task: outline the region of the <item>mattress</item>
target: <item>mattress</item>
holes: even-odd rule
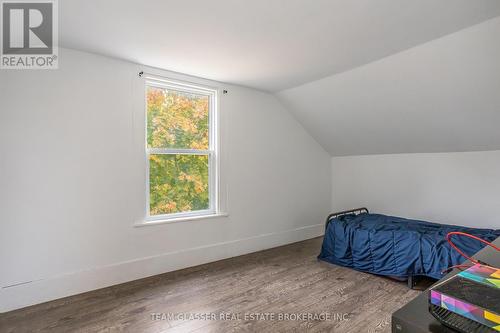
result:
[[[327,226],[319,259],[331,263],[356,269],[360,271],[406,279],[410,276],[426,276],[437,279],[443,278],[442,271],[451,266],[463,263],[466,259],[462,256],[449,245],[445,238],[448,232],[459,231],[471,234],[491,242],[500,236],[500,230],[471,228],[451,225],[440,224],[385,215],[364,213],[357,215],[344,215],[330,220]],[[473,255],[484,247],[483,243],[466,237],[454,236],[453,241],[455,245],[468,255]]]

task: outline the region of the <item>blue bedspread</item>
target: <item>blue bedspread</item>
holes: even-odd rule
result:
[[[438,279],[443,277],[441,272],[450,266],[462,263],[466,260],[448,244],[445,238],[447,233],[451,231],[460,231],[469,233],[491,242],[500,236],[500,230],[470,228],[450,225],[446,225],[377,214],[362,214],[358,215],[345,215],[331,220],[326,230],[319,259],[332,263],[353,268],[365,272],[402,278],[414,275],[423,275]],[[462,236],[453,236],[452,240],[465,254],[472,255],[486,246],[478,241]]]

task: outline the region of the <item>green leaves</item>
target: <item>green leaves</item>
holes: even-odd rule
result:
[[[209,150],[209,97],[207,96],[148,86],[147,91],[147,142],[148,148]],[[209,158],[208,154],[159,154],[153,153],[149,155],[150,216],[156,215],[209,209]]]
[[[204,95],[199,95],[148,86],[147,91],[147,101],[148,105],[147,114],[147,142],[149,148],[176,148],[206,150],[209,146],[209,131],[208,127],[209,107],[209,97]]]
[[[208,155],[180,155],[150,154],[150,214],[155,215],[200,210],[204,210],[209,208],[208,173]]]

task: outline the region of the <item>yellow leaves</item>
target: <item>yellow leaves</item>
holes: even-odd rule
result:
[[[170,212],[172,212],[176,210],[177,204],[178,203],[171,201],[173,202],[170,202],[165,205],[165,209]]]
[[[208,156],[204,155],[176,154],[150,154],[150,210],[151,214],[166,214],[187,211],[207,209],[209,207],[208,178]]]
[[[209,107],[209,99],[207,96],[191,94],[169,90],[164,90],[159,88],[149,87],[147,91],[148,142],[151,147],[160,148],[175,148],[208,149],[208,145],[209,131],[208,127]]]
[[[153,133],[152,144],[153,147],[161,147],[163,142],[166,141],[175,142],[175,135],[166,130],[163,126],[158,126],[155,132]]]
[[[149,87],[147,93],[147,101],[148,107],[157,107],[161,106],[164,102],[165,98],[165,94],[163,90],[161,89]]]
[[[177,211],[177,203],[175,202],[167,202],[169,203],[165,203],[157,205],[151,209],[151,214],[153,215],[164,214],[173,213]]]
[[[187,173],[181,172],[178,178],[179,180],[184,181],[193,181],[194,177],[195,176],[189,175],[185,174]]]
[[[195,183],[195,192],[199,194],[200,193],[204,192],[207,188],[208,186],[203,183],[202,181],[198,180],[196,180]]]
[[[160,163],[161,162],[160,157],[159,155],[150,155],[150,162]]]
[[[147,94],[147,126],[148,146],[154,148],[175,148],[204,150],[209,148],[209,98],[205,96],[152,87],[148,87]],[[150,214],[155,215],[208,209],[209,205],[208,180],[208,156],[202,155],[150,154]]]
[[[192,149],[196,149],[201,150],[206,149],[208,146],[208,137],[206,138],[204,138],[198,142],[193,143]]]
[[[178,179],[182,181],[185,181],[194,183],[194,189],[197,194],[199,194],[207,190],[209,185],[202,180],[200,175],[189,175],[183,172],[181,172]]]

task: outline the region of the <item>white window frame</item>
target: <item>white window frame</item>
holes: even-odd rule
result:
[[[218,142],[218,90],[210,87],[187,82],[152,76],[146,76],[144,85],[145,95],[144,109],[145,119],[145,134],[146,184],[146,215],[145,222],[173,221],[195,219],[205,217],[219,216],[219,179]],[[147,111],[147,87],[154,87],[162,89],[168,89],[180,92],[192,93],[209,97],[209,146],[207,150],[166,148],[149,148],[147,141],[147,123],[148,118]],[[209,196],[209,208],[204,210],[154,215],[150,215],[150,164],[149,162],[151,154],[158,154],[179,155],[183,154],[192,155],[204,155],[208,156],[208,176],[209,182],[208,186]]]

